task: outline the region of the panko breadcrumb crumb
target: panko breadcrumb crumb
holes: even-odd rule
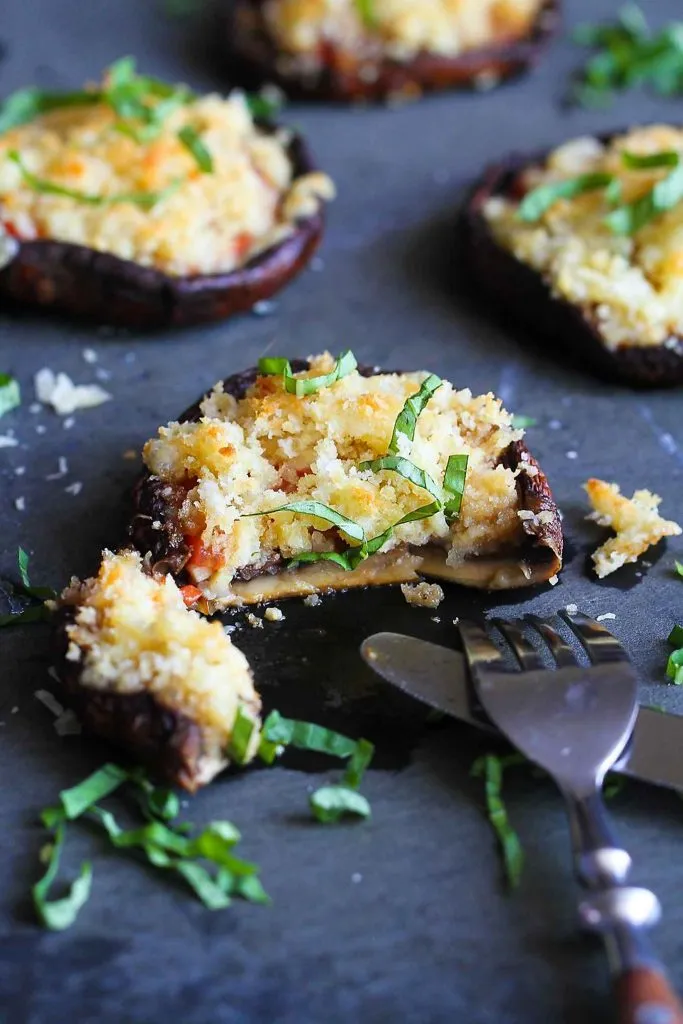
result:
[[[594,570],[599,578],[604,578],[625,564],[634,562],[650,547],[666,537],[680,535],[682,531],[678,523],[662,519],[657,510],[662,498],[646,490],[637,490],[631,499],[622,496],[618,485],[592,478],[584,485],[593,511],[588,517],[603,526],[610,527],[617,534],[593,553]]]
[[[444,592],[441,586],[437,584],[430,584],[426,582],[421,582],[416,584],[401,584],[401,591],[407,603],[415,606],[433,609],[437,608],[444,599]]]

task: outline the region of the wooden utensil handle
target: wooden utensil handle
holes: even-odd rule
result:
[[[654,968],[640,967],[625,972],[617,977],[615,985],[619,1014],[618,1018],[619,1024],[683,1024],[683,1007],[667,978],[662,972]]]

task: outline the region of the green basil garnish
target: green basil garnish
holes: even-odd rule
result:
[[[620,235],[632,235],[654,219],[657,215],[673,208],[683,199],[683,166],[679,162],[671,173],[653,186],[652,190],[632,203],[620,207],[607,216],[606,222],[614,233]]]
[[[65,826],[63,822],[57,826],[52,842],[47,870],[41,879],[32,886],[32,897],[38,918],[46,928],[56,931],[66,929],[74,923],[82,906],[86,903],[90,895],[92,880],[92,868],[90,862],[83,862],[78,877],[71,885],[67,895],[59,899],[49,900],[49,893],[58,873],[60,859],[65,837]]]
[[[0,627],[18,624],[25,624],[47,620],[49,616],[48,609],[44,606],[44,601],[56,598],[56,593],[52,588],[44,587],[35,587],[30,584],[28,573],[28,554],[20,547],[18,551],[18,564],[20,583],[13,588],[19,596],[30,598],[34,603],[30,604],[20,612],[0,616]]]
[[[528,223],[533,223],[541,219],[546,212],[558,201],[562,199],[571,199],[589,192],[607,188],[616,180],[612,174],[601,172],[594,172],[540,186],[531,190],[525,195],[518,208],[517,215],[518,219]]]
[[[452,496],[445,502],[444,512],[449,525],[460,513],[464,493],[469,456],[465,454],[458,454],[449,456],[443,482],[443,489]]]
[[[416,486],[428,491],[437,502],[441,505],[441,494],[435,482],[428,473],[406,458],[394,455],[389,455],[371,461],[360,463],[358,469],[362,471],[367,470],[377,473],[384,471],[393,471]]]
[[[637,170],[654,169],[668,167],[677,167],[680,161],[679,154],[672,151],[664,151],[651,154],[640,155],[623,149],[621,152],[621,160],[626,169]]]
[[[20,406],[21,402],[21,396],[19,384],[10,374],[0,373],[0,417],[6,413]]]
[[[349,815],[367,819],[371,817],[371,808],[367,799],[361,794],[343,785],[330,785],[318,788],[309,798],[309,804],[315,818],[320,822],[325,824],[338,822],[345,816]]]
[[[339,733],[316,724],[283,717],[278,711],[272,711],[263,723],[262,736],[268,743],[284,747],[290,746],[307,751],[322,753],[341,758],[351,757],[357,749],[357,742]]]
[[[252,736],[256,727],[256,723],[240,706],[234,721],[230,741],[227,752],[230,759],[237,764],[244,764]]]
[[[407,399],[395,422],[391,440],[389,444],[389,452],[394,454],[400,451],[398,437],[402,435],[410,440],[414,440],[417,419],[435,392],[442,386],[443,382],[437,375],[429,374],[420,387],[418,391]]]
[[[24,88],[10,95],[0,106],[0,135],[13,128],[30,122],[41,115],[62,107],[94,105],[101,101],[101,94],[95,91],[49,92],[35,88]]]
[[[377,21],[374,6],[374,0],[354,0],[357,9],[362,22],[368,28],[375,28]]]
[[[15,150],[9,150],[6,157],[17,165],[21,171],[24,180],[33,190],[43,194],[49,194],[69,198],[92,205],[110,205],[122,203],[132,203],[148,210],[152,208],[175,193],[184,183],[182,179],[177,179],[168,186],[158,191],[150,192],[125,193],[113,195],[92,194],[68,188],[40,178],[28,170],[23,163],[20,154]]]
[[[536,426],[538,421],[535,418],[520,414],[516,414],[512,416],[511,426],[515,429],[527,429]]]
[[[365,535],[363,527],[323,503],[313,500],[301,500],[270,510],[248,514],[247,517],[259,515],[273,515],[277,513],[286,511],[313,516],[324,520],[339,528],[351,538],[360,542],[365,541]]]
[[[194,158],[200,170],[204,173],[212,173],[214,168],[213,161],[211,154],[195,129],[190,126],[185,126],[178,133],[178,138],[181,142]]]
[[[290,362],[286,359],[278,357],[266,357],[259,360],[258,365],[259,372],[264,375],[282,375],[285,389],[289,393],[294,394],[300,397],[315,393],[325,387],[330,386],[355,370],[357,366],[357,362],[351,350],[346,350],[338,358],[333,369],[330,373],[308,378],[295,376],[292,372]]]
[[[511,888],[516,888],[520,882],[524,861],[524,855],[519,838],[510,824],[502,795],[502,787],[504,771],[507,767],[526,762],[522,755],[514,754],[502,758],[493,754],[488,754],[477,759],[472,766],[471,774],[476,777],[483,777],[485,782],[485,796],[488,818],[493,828],[500,846],[507,880]]]

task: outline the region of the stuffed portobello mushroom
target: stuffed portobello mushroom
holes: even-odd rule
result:
[[[219,622],[210,622],[187,608],[173,578],[148,575],[138,552],[126,551],[115,554],[105,551],[97,576],[82,582],[74,578],[55,604],[57,648],[56,669],[66,698],[76,711],[87,730],[114,743],[170,782],[192,791],[209,781],[233,759],[243,763],[254,757],[258,743],[260,702],[246,658],[231,642]],[[247,718],[253,726],[245,748],[234,755],[231,751],[237,723]]]
[[[232,606],[360,586],[412,582],[425,575],[484,589],[525,587],[551,579],[561,567],[562,535],[559,515],[545,477],[500,402],[491,394],[476,397],[428,373],[393,373],[358,367],[352,353],[346,351],[336,361],[327,353],[304,361],[262,360],[259,367],[226,379],[176,422],[162,428],[144,447],[145,473],[136,486],[130,539],[154,572],[172,572],[188,605],[206,613]]]
[[[559,22],[559,0],[233,0],[225,17],[225,37],[231,65],[252,81],[276,82],[292,96],[337,101],[354,101],[417,97],[424,92],[465,86],[489,88],[501,80],[523,72],[537,61]]]
[[[587,363],[604,376],[637,387],[665,387],[683,384],[683,129],[662,125],[634,128],[617,136],[577,138],[536,159],[514,158],[489,170],[475,188],[465,215],[466,260],[481,288],[497,303],[540,337],[551,348]]]
[[[31,88],[12,95],[0,109],[0,297],[117,325],[146,328],[199,323],[229,317],[276,293],[305,266],[319,242],[323,226],[322,205],[335,192],[329,177],[315,170],[303,141],[288,130],[274,127],[254,116],[250,99],[243,94],[197,96],[188,89],[136,74],[133,61],[124,58],[107,70],[102,83],[75,93],[45,93]]]

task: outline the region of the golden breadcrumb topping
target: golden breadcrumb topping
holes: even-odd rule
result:
[[[662,519],[657,510],[662,498],[646,490],[637,490],[631,499],[621,496],[619,485],[596,479],[591,479],[584,485],[594,512],[589,517],[601,525],[611,528],[617,534],[592,554],[596,576],[603,578],[625,564],[634,562],[650,547],[666,537],[680,535],[682,531],[677,523]]]
[[[586,309],[606,347],[613,350],[623,346],[677,345],[677,337],[683,335],[683,202],[659,214],[632,235],[617,235],[604,220],[615,208],[604,188],[555,202],[537,222],[526,223],[517,218],[519,200],[499,197],[490,198],[484,212],[498,242],[545,277],[556,295]],[[605,143],[593,137],[576,138],[553,151],[542,166],[532,167],[524,174],[521,191],[583,175],[603,172],[613,175],[622,187],[619,205],[633,202],[645,195],[671,171],[671,167],[630,170],[623,163],[622,152],[645,155],[673,152],[683,155],[683,129],[664,125],[636,128]]]
[[[210,601],[227,596],[237,569],[267,563],[276,555],[289,560],[302,553],[334,551],[359,542],[320,517],[291,512],[266,513],[296,501],[314,499],[362,526],[367,539],[377,537],[407,514],[433,501],[429,493],[392,470],[360,469],[360,464],[387,454],[395,422],[407,398],[416,393],[428,374],[422,373],[362,375],[356,371],[302,398],[286,391],[281,376],[259,376],[240,401],[225,393],[220,383],[202,403],[200,422],[171,423],[144,446],[143,459],[150,472],[161,480],[188,488],[180,513],[184,533],[196,541],[188,572]],[[432,542],[447,550],[452,565],[470,555],[495,551],[522,539],[514,472],[498,464],[499,457],[522,432],[512,428],[511,417],[491,393],[477,397],[444,381],[419,416],[413,444],[400,434],[400,453],[430,475],[444,501],[450,496],[441,488],[449,455],[470,455],[461,513],[450,526],[442,512],[397,527],[381,548],[382,552],[407,544],[422,546]],[[312,358],[306,376],[330,373],[335,361],[327,353]]]
[[[109,104],[101,103],[58,108],[0,135],[0,232],[25,240],[50,239],[81,245],[182,277],[231,271],[291,234],[296,220],[316,212],[322,199],[332,198],[334,189],[329,177],[316,171],[293,180],[293,166],[287,151],[289,136],[283,129],[270,135],[256,125],[243,95],[235,91],[228,99],[215,94],[191,99],[168,115],[156,136],[146,141],[121,132],[121,120]],[[205,173],[178,135],[185,128],[191,129],[211,156],[212,169]],[[46,191],[27,180],[26,172],[43,182],[103,200],[89,201]],[[124,198],[158,194],[158,201],[149,205]],[[8,156],[18,152],[23,168]]]
[[[414,606],[432,609],[437,608],[444,599],[444,592],[441,586],[437,584],[431,584],[424,581],[416,584],[401,584],[401,591],[407,603]]]
[[[147,691],[165,706],[183,714],[219,739],[223,749],[228,742],[239,707],[259,723],[260,702],[246,658],[231,642],[218,621],[210,622],[186,607],[182,595],[172,577],[155,578],[144,573],[140,554],[130,551],[114,554],[105,550],[98,575],[83,582],[74,579],[61,596],[61,603],[77,607],[74,622],[67,626],[69,645],[66,658],[81,665],[80,683],[85,687],[125,694]],[[254,740],[257,744],[258,729],[254,730]]]
[[[270,30],[285,51],[323,63],[325,58],[325,46],[331,45],[356,54],[368,49],[376,52],[379,45],[383,54],[397,60],[408,60],[422,50],[446,56],[454,56],[464,51],[490,46],[520,38],[529,32],[544,0],[367,0],[366,5],[356,0],[268,0],[263,11]],[[364,5],[370,14],[364,16]]]

